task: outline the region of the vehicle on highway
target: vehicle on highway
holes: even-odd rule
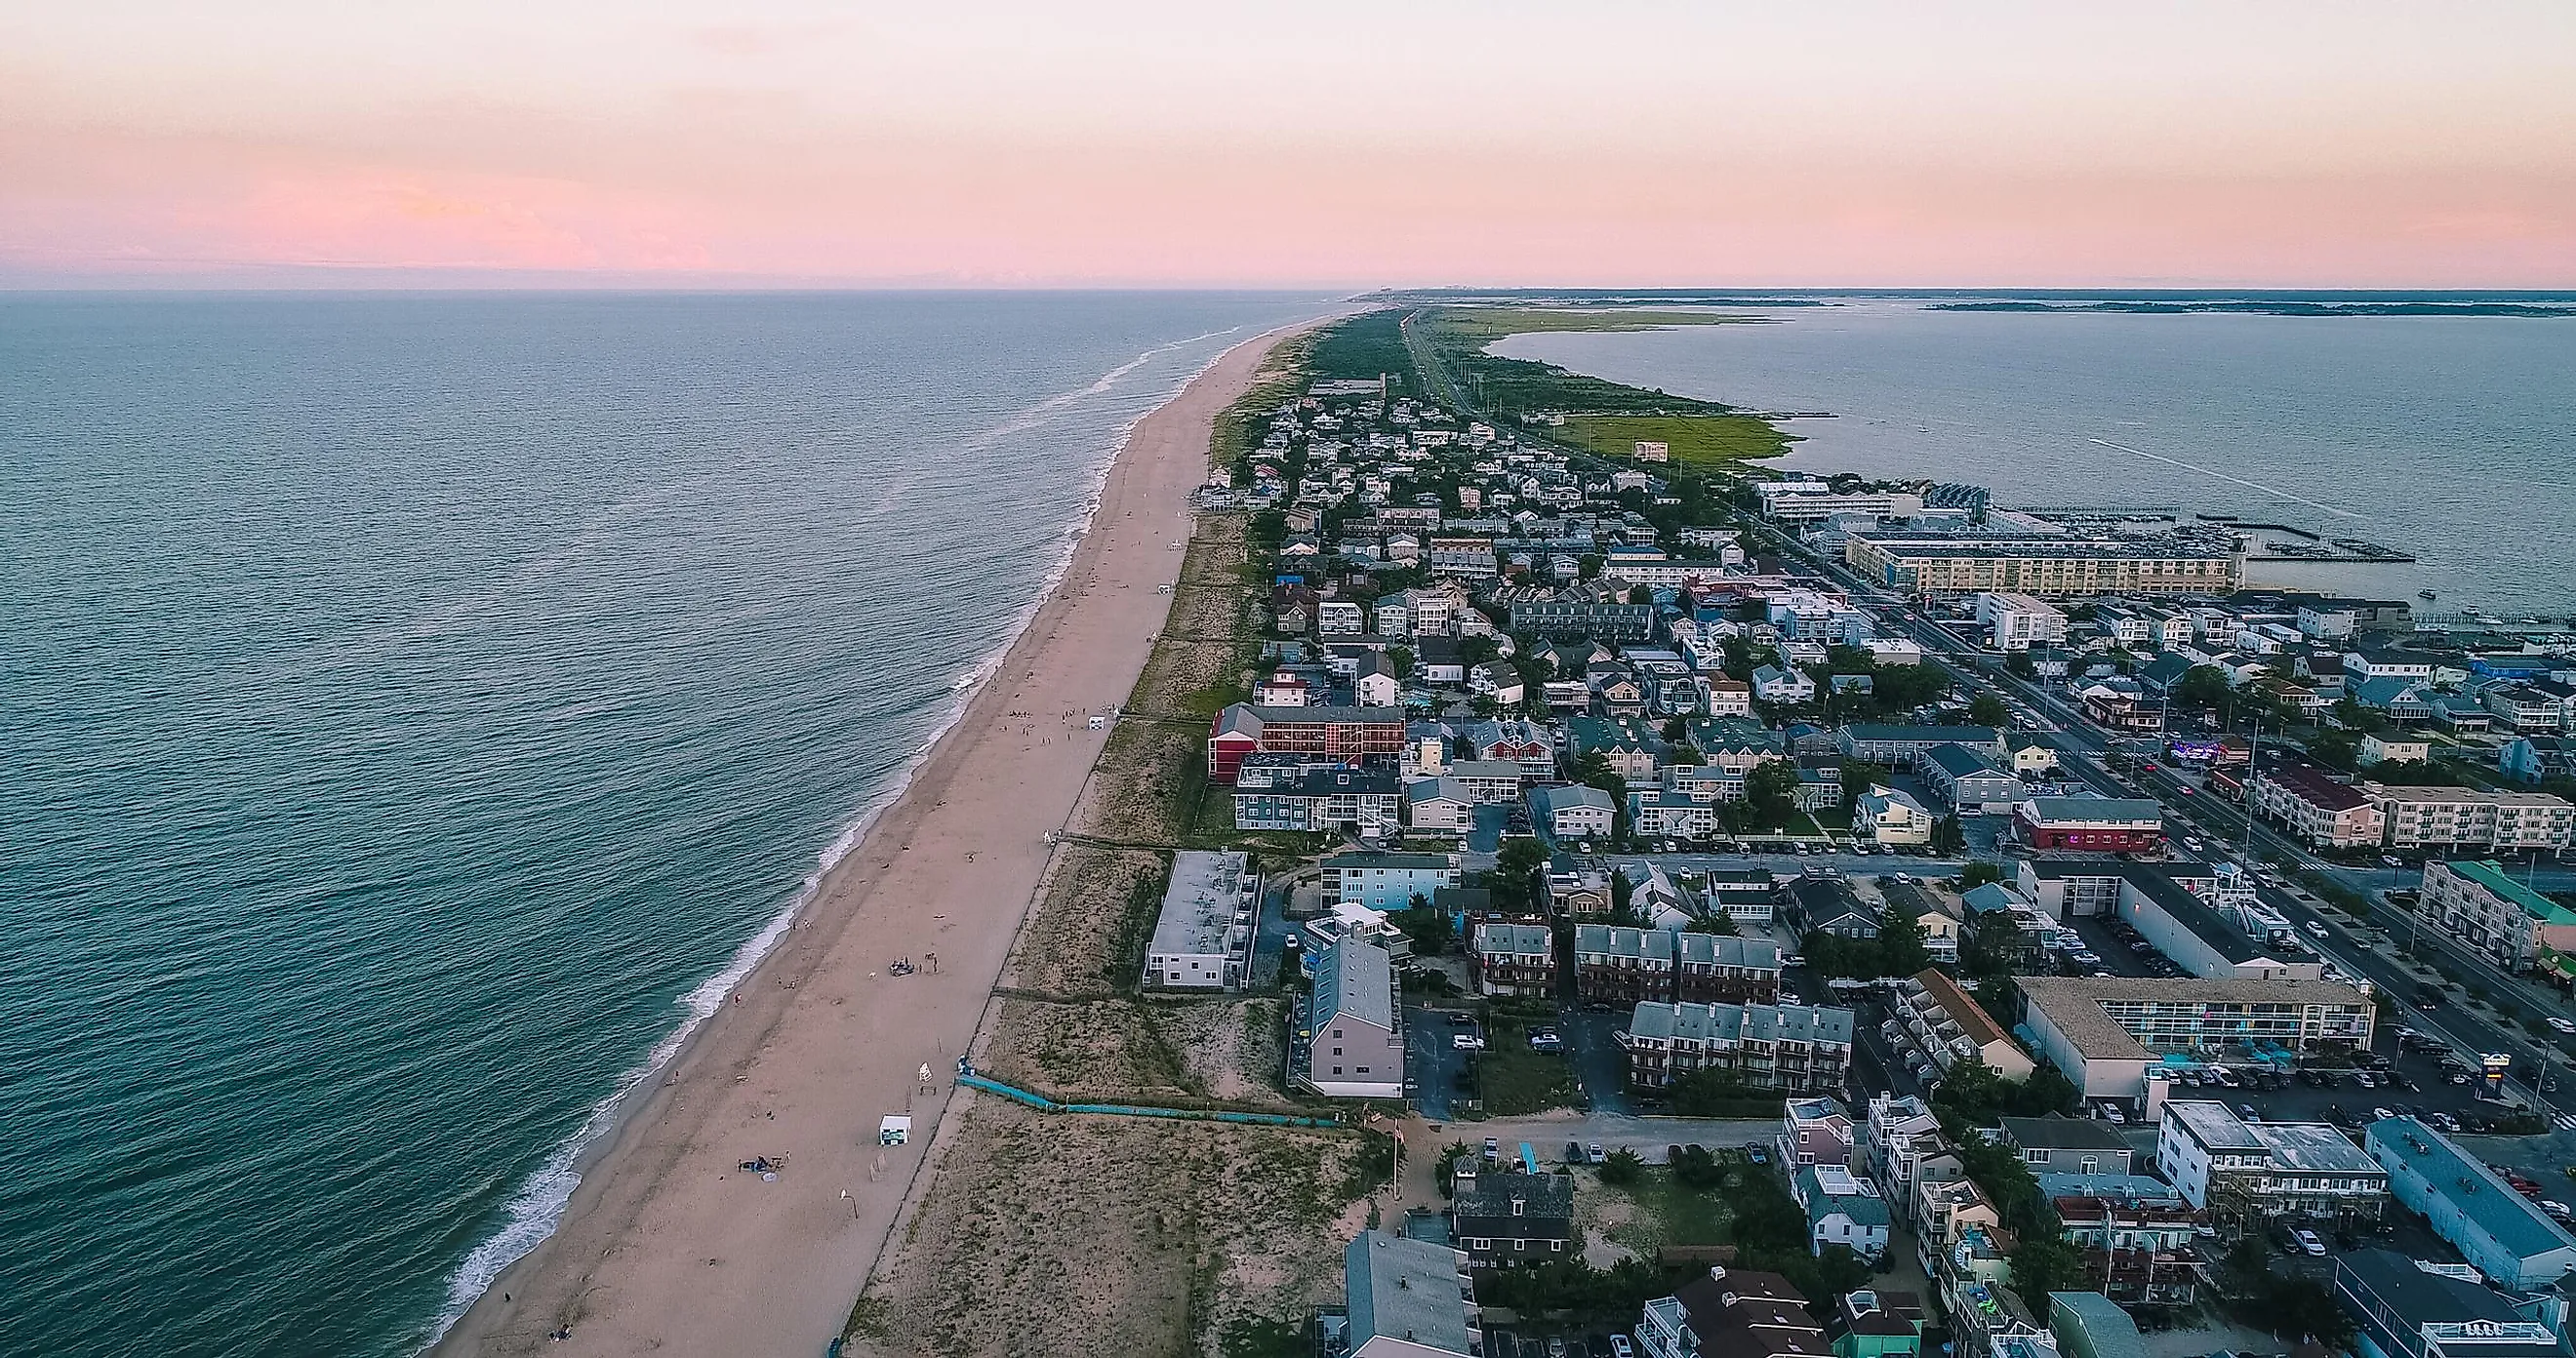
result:
[[[1476,1021],[1472,1015],[1462,1012],[1451,1011],[1447,1016],[1447,1020],[1450,1025],[1460,1027],[1472,1027]]]
[[[2304,926],[2307,932],[2314,937],[2321,940],[2328,940],[2331,936],[2330,931],[2322,922],[2314,921],[2309,921]]]
[[[2562,1017],[2553,1015],[2545,1017],[2545,1021],[2552,1030],[2559,1033],[2569,1035],[2576,1035],[2576,1023]]]
[[[2372,1112],[2373,1120],[2385,1120],[2397,1116],[2392,1110],[2386,1107],[2373,1107]]]

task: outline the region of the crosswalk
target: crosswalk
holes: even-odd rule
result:
[[[2576,1114],[2562,1113],[2555,1113],[2552,1117],[2553,1125],[2563,1131],[2576,1131]]]

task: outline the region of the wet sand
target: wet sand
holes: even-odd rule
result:
[[[819,1355],[844,1326],[950,1101],[955,1057],[967,1049],[1053,852],[1045,836],[1070,818],[1107,734],[1086,724],[1128,698],[1168,612],[1188,533],[1188,494],[1206,480],[1213,418],[1247,390],[1280,332],[1240,344],[1139,425],[1111,468],[1092,526],[1059,585],[955,725],[853,851],[828,874],[799,921],[642,1099],[584,1174],[554,1235],[502,1275],[434,1350],[440,1355],[555,1354]],[[880,1151],[878,1121],[887,1114],[913,1117],[911,1145]],[[774,1183],[738,1167],[761,1156],[786,1160]],[[888,974],[898,957],[921,966],[913,976]]]

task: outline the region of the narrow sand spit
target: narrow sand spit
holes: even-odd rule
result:
[[[438,1346],[442,1354],[818,1355],[841,1330],[951,1097],[954,1060],[968,1046],[1050,857],[1045,835],[1070,817],[1107,733],[1087,729],[1086,717],[1126,701],[1166,615],[1188,535],[1187,495],[1206,478],[1214,417],[1248,389],[1278,333],[1240,344],[1139,425],[1112,467],[1090,529],[1060,585],[902,794],[827,878],[799,922],[635,1110],[579,1185],[554,1236],[499,1279]],[[914,1118],[911,1146],[879,1152],[877,1124],[888,1113]],[[737,1166],[761,1156],[787,1161],[774,1183]],[[911,977],[887,974],[898,957],[923,966]]]

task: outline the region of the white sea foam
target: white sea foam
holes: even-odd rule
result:
[[[1154,404],[1120,426],[1092,467],[1087,468],[1088,493],[1076,499],[1082,513],[1068,528],[1061,551],[999,642],[952,679],[949,709],[893,779],[823,851],[793,902],[739,948],[725,967],[679,999],[688,1016],[621,1079],[616,1091],[594,1104],[580,1129],[552,1153],[507,1202],[502,1227],[471,1252],[450,1278],[446,1302],[433,1322],[429,1343],[434,1345],[505,1269],[533,1251],[554,1231],[579,1181],[582,1156],[615,1128],[624,1103],[656,1078],[793,925],[832,868],[858,846],[875,820],[900,797],[934,746],[961,720],[982,683],[991,677],[1068,571],[1080,544],[1078,532],[1103,502],[1108,474],[1143,420],[1217,362],[1222,349],[1178,376]],[[1050,416],[1084,397],[1103,394],[1158,355],[1236,332],[1226,329],[1148,350],[1081,388],[1052,398],[978,437],[987,442],[1044,422],[1027,418],[1042,410]]]

